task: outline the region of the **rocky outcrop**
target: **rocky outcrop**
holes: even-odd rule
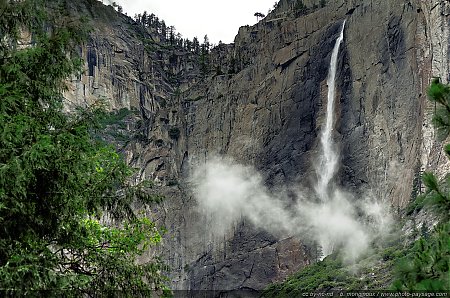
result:
[[[445,1],[439,1],[421,1],[421,9],[424,15],[425,21],[422,27],[420,38],[426,42],[421,50],[423,54],[430,58],[428,64],[423,64],[424,79],[428,79],[431,77],[439,78],[443,83],[448,83],[450,78],[449,42],[450,38],[449,30],[450,20],[450,4]],[[441,179],[444,177],[450,167],[448,160],[442,149],[442,143],[438,142],[431,121],[436,106],[432,102],[427,102],[424,106],[423,112],[424,114],[422,128],[422,132],[423,140],[421,154],[421,171],[431,169],[438,173]],[[424,83],[429,83],[425,80]]]
[[[128,161],[140,169],[138,179],[154,180],[166,197],[163,204],[149,211],[149,215],[168,229],[161,252],[172,268],[172,281],[174,289],[212,289],[221,290],[241,288],[260,289],[270,282],[281,279],[311,262],[310,248],[304,240],[293,237],[280,239],[241,221],[221,239],[210,238],[208,231],[208,218],[198,213],[186,179],[192,165],[201,164],[215,155],[227,155],[244,164],[251,164],[262,172],[269,188],[282,184],[299,184],[308,187],[314,174],[313,164],[318,152],[318,135],[323,122],[327,88],[326,79],[331,52],[342,21],[347,20],[344,39],[339,56],[335,138],[339,143],[341,155],[340,184],[345,188],[361,195],[372,194],[399,208],[405,206],[413,195],[420,191],[419,176],[424,169],[437,169],[443,174],[447,167],[429,121],[434,108],[426,100],[426,89],[432,76],[439,76],[446,82],[449,76],[448,49],[448,3],[444,1],[413,0],[405,1],[371,0],[329,0],[323,8],[318,1],[305,1],[309,9],[298,13],[290,1],[280,1],[277,8],[255,26],[242,26],[232,45],[221,45],[211,51],[212,75],[202,76],[196,56],[178,48],[161,46],[161,37],[140,27],[130,19],[95,1],[80,0],[77,9],[92,18],[96,25],[89,41],[80,51],[86,62],[86,73],[79,78],[73,78],[70,91],[66,94],[69,103],[90,104],[99,97],[105,97],[113,109],[128,108],[137,110],[128,126],[133,138],[126,148]]]
[[[185,152],[180,151],[186,135],[180,132],[184,117],[178,113],[182,108],[179,95],[181,90],[189,88],[201,78],[196,56],[177,47],[161,43],[161,34],[145,29],[131,18],[117,12],[110,6],[105,6],[96,0],[80,0],[74,2],[64,1],[68,11],[72,12],[76,11],[78,15],[87,16],[91,21],[92,30],[88,42],[80,47],[79,51],[85,63],[85,72],[79,77],[73,77],[69,89],[65,94],[67,111],[77,106],[86,106],[94,104],[99,101],[103,102],[110,111],[117,111],[124,108],[133,112],[127,117],[128,137],[128,144],[125,149],[128,162],[139,169],[137,180],[151,180],[163,184],[169,182],[174,183],[180,174]]]
[[[346,181],[352,181],[358,188],[363,187],[372,191],[374,195],[389,201],[395,206],[405,206],[410,198],[413,180],[418,170],[419,162],[418,158],[421,144],[421,123],[416,120],[422,118],[422,106],[425,101],[425,91],[419,66],[417,49],[424,47],[417,42],[416,35],[422,18],[417,2],[396,3],[381,1],[362,2],[349,19],[347,38],[345,45],[348,51],[348,68],[351,75],[344,76],[343,86],[349,86],[349,90],[343,90],[344,95],[341,101],[342,110],[340,132],[343,138],[343,173]]]

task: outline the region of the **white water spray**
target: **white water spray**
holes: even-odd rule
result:
[[[345,20],[332,52],[328,77],[328,98],[325,124],[321,134],[321,149],[316,170],[318,181],[314,188],[314,194],[305,189],[297,190],[297,203],[289,204],[291,200],[281,185],[276,193],[267,188],[261,175],[253,168],[241,165],[226,157],[210,158],[204,165],[196,168],[191,178],[194,185],[194,191],[200,213],[206,215],[199,235],[207,235],[208,239],[224,239],[234,225],[244,218],[248,220],[256,227],[263,229],[281,237],[295,236],[310,237],[321,246],[324,258],[338,248],[342,249],[345,261],[353,262],[368,249],[371,240],[385,233],[390,224],[388,208],[371,198],[358,198],[340,189],[332,182],[338,169],[339,155],[332,137],[334,122],[333,115],[336,89],[335,85],[339,47],[343,40]],[[319,202],[309,199],[314,196],[319,197]]]
[[[326,123],[321,136],[321,145],[322,145],[319,165],[316,169],[319,179],[315,189],[319,197],[323,201],[329,201],[329,191],[330,183],[334,176],[337,170],[338,160],[338,154],[335,149],[334,143],[332,138],[332,134],[334,122],[333,114],[334,110],[335,92],[335,83],[339,49],[344,37],[345,19],[341,29],[340,35],[336,41],[332,52],[327,82],[328,88],[326,119]]]

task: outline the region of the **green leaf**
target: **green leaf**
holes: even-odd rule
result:
[[[445,85],[439,82],[439,79],[433,79],[432,83],[428,89],[428,95],[429,99],[435,101],[439,103],[442,103],[449,94],[450,93],[449,88]]]
[[[430,190],[439,191],[439,188],[437,180],[433,173],[428,172],[424,172],[422,176],[422,180],[425,186]]]
[[[93,134],[100,108],[96,106],[81,108],[69,115],[63,111],[63,92],[66,88],[66,79],[80,70],[82,65],[73,50],[86,34],[82,22],[74,17],[60,1],[25,0],[1,2],[0,76],[0,284],[2,288],[14,289],[15,296],[26,296],[31,290],[70,289],[86,293],[120,289],[124,291],[131,288],[151,290],[153,286],[164,288],[163,263],[156,259],[147,264],[136,264],[135,260],[144,248],[149,248],[161,240],[160,233],[151,221],[138,218],[130,206],[135,200],[143,201],[139,191],[128,186],[132,171],[114,148],[97,140]],[[13,46],[14,42],[25,29],[33,35],[33,47],[24,48]],[[105,214],[117,225],[104,225],[98,219]],[[115,118],[125,117],[130,112],[122,109]]]

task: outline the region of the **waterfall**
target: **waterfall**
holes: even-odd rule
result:
[[[332,135],[334,120],[333,116],[335,96],[335,83],[339,49],[344,37],[345,20],[344,19],[340,34],[336,41],[332,52],[328,75],[327,81],[328,89],[327,101],[326,122],[321,135],[321,152],[318,166],[315,168],[318,175],[318,181],[315,190],[321,201],[329,201],[329,192],[330,182],[336,173],[338,164],[338,153],[335,148]]]
[[[227,235],[229,228],[244,218],[256,227],[282,237],[298,236],[302,239],[310,238],[317,249],[316,254],[317,258],[325,257],[340,248],[345,261],[353,262],[369,248],[372,240],[386,234],[391,222],[388,207],[366,195],[353,194],[339,188],[333,180],[339,167],[339,153],[333,140],[334,112],[336,85],[336,77],[339,49],[344,37],[345,20],[332,50],[327,83],[328,91],[326,118],[321,129],[319,150],[316,164],[317,182],[314,189],[316,200],[312,200],[310,190],[302,191],[303,187],[298,189],[296,203],[292,204],[291,187],[287,192],[282,188],[276,193],[271,191],[265,184],[265,179],[253,168],[241,165],[231,159],[223,158],[211,158],[204,165],[194,169],[191,180],[194,187],[193,191],[199,207],[199,212],[209,217],[201,226],[207,231],[200,233],[211,235],[211,239]]]

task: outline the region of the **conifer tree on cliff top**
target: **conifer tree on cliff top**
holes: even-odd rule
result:
[[[55,1],[10,1],[0,0],[0,296],[6,292],[20,296],[24,295],[39,296],[40,290],[64,290],[64,296],[102,293],[119,290],[123,292],[166,289],[161,272],[162,263],[156,260],[138,265],[135,258],[150,246],[159,242],[161,237],[154,224],[144,217],[134,214],[128,204],[137,198],[138,189],[127,186],[128,178],[132,172],[112,147],[92,138],[96,107],[68,115],[62,112],[65,79],[81,69],[81,61],[74,54],[74,50],[87,34],[79,21],[65,14],[55,5]],[[99,220],[105,211],[117,218],[121,218],[120,227],[102,225]],[[20,46],[24,32],[32,33],[30,46]],[[51,2],[54,8],[43,8]],[[150,201],[151,197],[138,197]]]

